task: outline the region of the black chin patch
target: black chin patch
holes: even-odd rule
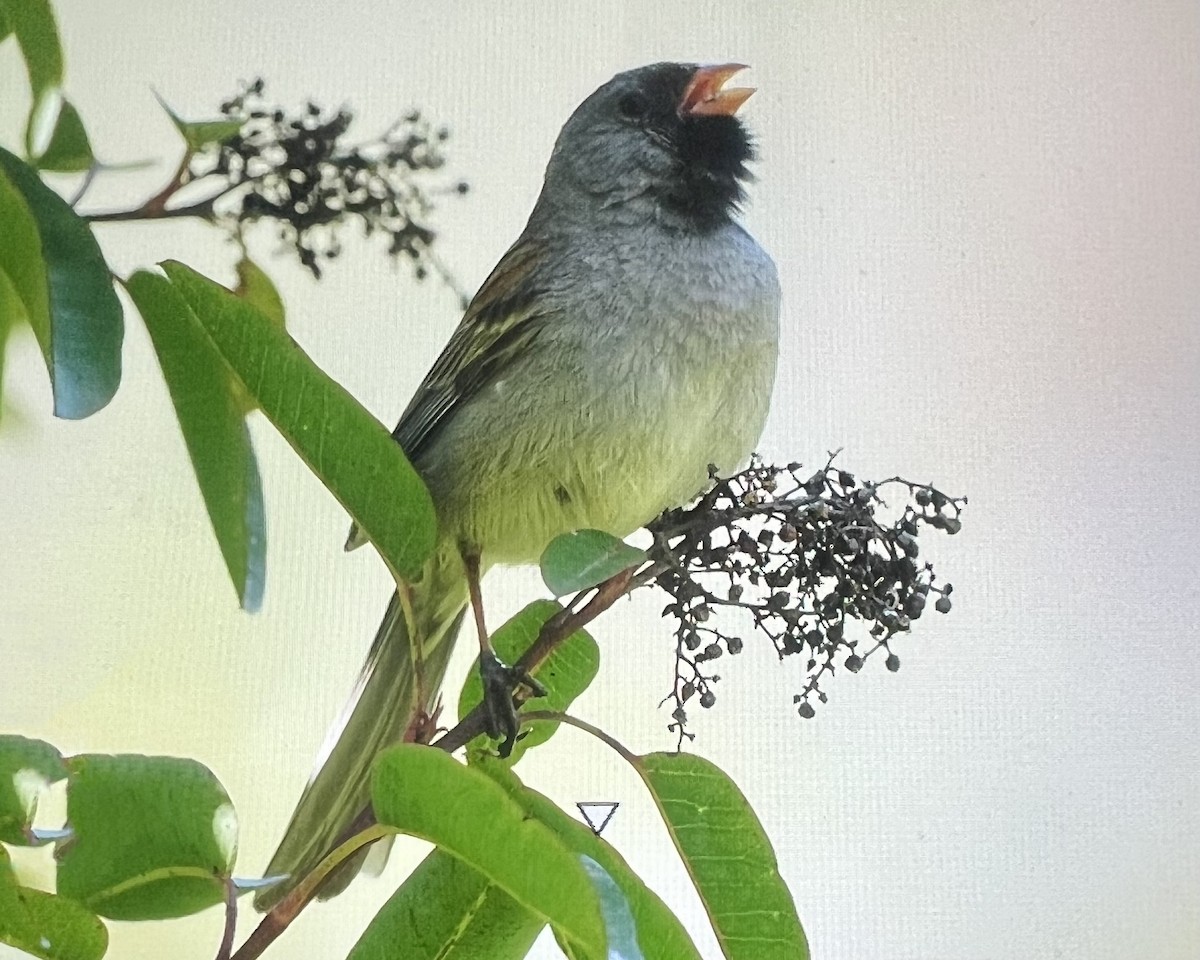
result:
[[[702,229],[712,229],[727,221],[744,196],[743,184],[751,175],[746,165],[754,158],[753,146],[741,121],[733,116],[688,116],[681,119],[673,133],[680,167],[677,175],[662,197],[665,206]]]

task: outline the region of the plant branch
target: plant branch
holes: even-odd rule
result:
[[[305,877],[303,881],[266,915],[255,930],[232,956],[231,960],[252,960],[260,955],[294,920],[315,895],[326,878],[331,872],[361,849],[395,832],[390,828],[375,824],[358,832],[337,846]]]
[[[369,802],[337,840],[334,848],[298,886],[264,916],[256,929],[233,956],[231,960],[254,960],[290,925],[311,900],[327,877],[336,867],[361,848],[389,834],[391,830],[378,824]],[[558,646],[609,608],[620,598],[645,581],[636,567],[630,567],[600,584],[594,591],[584,591],[544,623],[537,637],[515,665],[517,671],[533,672]],[[460,748],[484,732],[486,727],[486,710],[481,702],[453,728],[431,745],[449,753]],[[592,597],[578,610],[573,609],[588,592]]]
[[[170,209],[152,208],[145,206],[126,210],[110,211],[84,215],[84,219],[90,222],[111,222],[145,220],[160,220],[190,217],[205,219],[211,219],[213,215],[214,201],[224,194],[218,194],[207,199],[182,207]]]
[[[236,928],[237,914],[237,902],[238,892],[236,884],[232,878],[225,878],[225,922],[223,934],[216,956],[216,960],[230,960]]]
[[[572,611],[574,601],[545,622],[534,642],[515,664],[515,671],[530,673],[545,661],[554,650],[571,635],[588,624],[633,588],[637,567],[630,567],[600,584],[589,601],[578,611]],[[460,748],[486,730],[486,709],[481,702],[460,723],[432,745],[449,753]]]
[[[563,723],[575,727],[588,733],[605,743],[630,764],[636,766],[638,762],[638,757],[614,737],[592,724],[564,712],[545,710],[539,711],[529,711],[520,715],[523,722],[547,721]]]

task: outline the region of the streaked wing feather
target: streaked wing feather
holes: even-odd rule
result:
[[[463,402],[476,394],[507,365],[507,360],[534,337],[548,314],[538,309],[539,291],[535,270],[538,260],[538,242],[524,237],[507,251],[474,297],[453,335],[413,396],[392,433],[410,460],[415,460],[440,427]],[[354,550],[366,540],[353,524],[344,549]]]
[[[393,433],[410,459],[417,457],[424,446],[459,405],[477,393],[505,366],[508,358],[527,344],[535,334],[546,314],[537,308],[539,290],[536,282],[537,242],[523,238],[508,250],[473,299],[451,339],[415,393]]]

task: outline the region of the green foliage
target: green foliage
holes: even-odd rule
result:
[[[17,286],[42,347],[53,384],[55,415],[67,419],[81,419],[94,413],[109,403],[121,380],[122,311],[111,282],[110,273],[90,228],[59,196],[42,183],[34,171],[14,155],[0,147],[0,173],[20,193],[36,225],[40,247],[41,271],[37,267],[38,256],[29,251],[26,225],[20,226],[21,252],[9,256],[22,262],[19,272],[30,285],[42,270],[47,280],[49,323],[42,325],[41,306],[43,294]]]
[[[6,294],[0,306],[9,325],[23,320],[31,325],[47,357],[51,357],[51,339],[49,289],[45,265],[41,255],[41,243],[37,223],[22,193],[0,169],[0,273],[4,278]]]
[[[727,775],[709,761],[695,755],[678,753],[652,753],[636,759],[635,766],[654,798],[707,911],[727,960],[805,960],[809,955],[807,942],[790,894],[778,870],[778,866],[771,843],[744,795]]]
[[[48,0],[0,0],[0,39],[10,31],[15,34],[26,65],[32,96],[32,106],[26,126],[25,149],[35,166],[58,171],[87,169],[94,161],[85,131],[78,113],[63,98],[64,61],[56,23]]]
[[[629,905],[620,888],[609,874],[593,859],[584,855],[581,861],[596,890],[604,922],[607,948],[606,957],[618,957],[622,960],[647,960],[638,943],[638,931]]]
[[[350,953],[348,960],[395,960],[397,944],[405,944],[405,960],[476,960],[482,956],[496,960],[518,960],[524,958],[546,923],[542,917],[525,909],[497,884],[465,862],[440,849],[434,849],[406,880],[375,916]]]
[[[374,772],[373,803],[380,825],[346,842],[346,852],[394,829],[437,845],[373,920],[352,951],[351,960],[384,960],[402,944],[411,960],[519,960],[548,924],[571,960],[700,960],[685,927],[611,846],[511,772],[527,750],[546,741],[599,670],[599,645],[581,629],[556,645],[532,673],[547,691],[533,706],[554,716],[528,721],[511,757],[501,760],[479,738],[468,745],[466,765],[439,749],[404,743],[381,754]],[[265,579],[265,503],[245,415],[260,409],[345,508],[399,579],[418,575],[435,542],[436,518],[425,486],[387,430],[309,358],[287,332],[284,303],[265,271],[243,254],[232,291],[171,260],[157,273],[139,269],[124,283],[150,334],[220,550],[243,608],[259,607]],[[0,736],[0,843],[32,846],[47,840],[31,826],[46,787],[66,776],[68,824],[57,834],[57,895],[23,887],[0,845],[0,942],[42,958],[97,960],[108,946],[102,917],[125,920],[177,918],[227,901],[230,940],[236,891],[255,885],[232,880],[238,828],[233,806],[215,774],[193,760],[166,757],[83,755],[65,760],[52,745],[20,736]],[[0,40],[14,34],[28,72],[33,104],[26,128],[25,160],[0,147],[0,374],[7,332],[18,322],[31,324],[50,372],[56,416],[78,420],[106,406],[120,383],[123,318],[108,266],[87,222],[41,180],[40,172],[100,171],[81,116],[63,94],[63,55],[49,0],[0,0]],[[391,251],[412,257],[421,277],[435,233],[423,222],[427,207],[410,173],[440,167],[442,132],[414,113],[367,147],[343,144],[348,111],[326,118],[311,104],[299,122],[261,106],[261,80],[224,106],[223,120],[186,121],[162,104],[184,141],[183,159],[172,182],[138,209],[93,215],[93,219],[121,220],[185,214],[216,218],[218,198],[242,197],[235,227],[275,212],[307,267],[340,251],[334,235],[313,239],[307,226],[342,223],[351,197],[367,227],[390,237]],[[768,840],[742,793],[716,766],[695,757],[663,753],[637,757],[601,733],[637,769],[655,800],[712,921],[727,960],[807,958],[806,941]],[[541,558],[542,576],[555,597],[586,590],[647,559],[646,553],[600,531],[584,530],[555,539]],[[332,181],[313,163],[302,206],[279,210],[248,167],[298,140],[319,139]],[[531,603],[491,636],[501,658],[515,663],[562,606],[546,599]],[[187,209],[167,205],[179,187],[211,176],[218,192]],[[480,703],[481,686],[476,668],[460,692],[460,718]],[[293,183],[294,168],[272,165],[271,183]],[[328,221],[312,218],[314,197]]]
[[[79,172],[89,170],[96,161],[82,120],[76,109],[69,101],[63,100],[57,121],[49,143],[42,154],[36,158],[35,164],[38,169],[57,172]]]
[[[478,765],[531,817],[546,825],[575,855],[596,862],[618,888],[635,924],[640,948],[648,958],[668,957],[672,960],[701,960],[698,951],[682,924],[657,895],[633,871],[621,855],[610,845],[542,794],[525,786],[507,766],[498,760],[490,758]],[[606,899],[610,907],[614,904],[610,892]]]
[[[604,925],[596,892],[580,860],[547,826],[526,816],[522,807],[485,773],[461,763],[444,752],[419,745],[402,744],[385,751],[376,763],[371,796],[378,821],[403,833],[429,840],[486,876],[505,893],[595,957],[605,957]]]
[[[58,890],[108,918],[124,920],[159,919],[189,915],[223,900],[237,846],[237,819],[226,792],[214,775],[197,761],[168,757],[81,755],[69,760],[68,817],[74,836],[63,848],[58,873]]]
[[[571,635],[530,673],[546,689],[546,696],[535,701],[539,710],[565,711],[590,684],[599,670],[599,646],[587,632],[580,630]],[[540,600],[530,604],[492,633],[490,640],[498,656],[506,663],[515,663],[533,643],[545,622],[562,610],[554,601]],[[559,726],[556,721],[538,720],[526,725],[507,762],[516,763],[527,750],[548,740]],[[482,701],[482,683],[477,662],[465,680],[458,702],[458,715],[461,720]],[[490,741],[480,736],[467,754],[472,761],[480,751],[490,752]]]
[[[317,366],[289,336],[248,302],[182,264],[169,260],[162,267],[190,311],[188,317],[211,342],[243,387],[308,466],[342,504],[398,576],[410,578],[419,573],[434,544],[436,521],[428,491],[389,432],[352,396]]]
[[[645,560],[646,553],[607,533],[597,530],[586,529],[561,535],[553,540],[543,552],[540,563],[543,579],[553,596],[560,597],[594,587],[618,573]]]
[[[0,735],[0,842],[18,845],[32,845],[38,842],[30,831],[41,795],[48,786],[66,776],[66,768],[57,749],[44,741],[15,735]]]
[[[242,407],[235,396],[231,373],[176,288],[162,276],[139,270],[126,283],[126,288],[143,318],[161,366],[213,528],[242,606],[251,612],[259,608],[264,590],[266,541],[263,496],[259,473]]]
[[[0,847],[0,944],[7,944],[35,957],[51,960],[99,960],[107,950],[108,931],[98,917],[73,900],[19,885],[13,872],[7,851]]]
[[[244,255],[235,266],[238,280],[234,293],[248,302],[281,329],[286,327],[285,307],[280,294],[267,274],[250,258]]]
[[[162,98],[156,94],[157,99],[182,137],[189,153],[198,152],[208,146],[225,142],[237,134],[242,125],[242,121],[235,119],[222,119],[206,121],[187,121],[180,117]]]
[[[0,0],[0,11],[4,16],[6,24],[15,35],[26,65],[33,102],[27,132],[27,139],[32,136],[35,117],[45,117],[52,123],[57,109],[56,99],[62,86],[64,70],[63,57],[56,24],[48,0]]]

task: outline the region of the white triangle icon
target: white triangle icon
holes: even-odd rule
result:
[[[619,802],[577,802],[577,806],[583,818],[595,835],[599,836],[611,819],[619,805]]]

